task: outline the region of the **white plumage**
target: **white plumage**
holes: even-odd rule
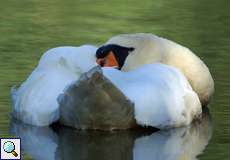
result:
[[[112,81],[114,85],[118,87],[134,104],[135,118],[138,124],[144,126],[150,126],[159,128],[163,129],[167,128],[183,126],[188,125],[196,116],[200,115],[202,111],[201,106],[199,99],[197,95],[192,89],[186,78],[175,68],[163,64],[157,63],[153,64],[145,65],[134,70],[127,72],[123,72],[115,69],[109,68],[103,68],[104,75]]]
[[[197,93],[202,104],[205,105],[209,102],[210,98],[214,91],[214,82],[208,68],[207,67],[202,60],[191,51],[187,48],[169,40],[162,38],[152,34],[142,33],[135,34],[126,34],[115,36],[108,40],[105,44],[115,44],[127,47],[132,47],[136,49],[128,55],[122,70],[127,71],[132,70],[145,64],[149,64],[158,62],[173,66],[180,70],[183,73],[190,83],[194,91]]]
[[[35,69],[27,79],[18,89],[14,88],[12,89],[13,109],[13,115],[25,123],[27,123],[39,126],[46,126],[59,119],[59,113],[57,99],[58,95],[63,92],[64,88],[73,81],[77,80],[82,73],[87,71],[92,68],[95,64],[95,56],[96,48],[93,46],[85,45],[78,47],[60,47],[49,50],[42,56],[37,67]]]

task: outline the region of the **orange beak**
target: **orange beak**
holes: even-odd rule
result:
[[[111,50],[108,55],[104,58],[98,58],[96,61],[96,63],[103,67],[119,67],[119,65],[115,57],[113,52]]]

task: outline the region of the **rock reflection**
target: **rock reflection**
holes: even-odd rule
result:
[[[84,132],[80,132],[78,131],[74,132],[70,130],[63,130],[60,135],[60,138],[58,150],[57,150],[62,160],[63,159],[72,159],[72,157],[76,157],[81,160],[89,159],[89,160],[93,159],[104,160],[117,160],[121,159],[128,160],[133,159],[132,149],[133,149],[135,139],[139,136],[136,134],[134,134],[130,131],[107,132],[94,131],[88,132],[89,131]]]
[[[210,117],[208,111],[204,111],[202,119],[193,123],[189,126],[185,128],[180,128],[163,131],[151,132],[153,131],[132,130],[107,132],[97,131],[83,131],[75,130],[70,128],[62,127],[54,131],[54,130],[48,127],[36,127],[22,124],[14,120],[13,119],[10,128],[10,134],[21,137],[23,152],[29,154],[36,160],[73,159],[78,159],[82,160],[88,159],[109,160],[117,160],[121,159],[130,160],[143,160],[155,159],[160,160],[187,159],[191,160],[196,159],[197,155],[201,154],[210,140],[212,133],[212,127]]]

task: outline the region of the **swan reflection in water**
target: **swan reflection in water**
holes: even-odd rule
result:
[[[210,115],[207,109],[205,109],[201,120],[193,122],[191,125],[184,128],[180,128],[162,131],[158,131],[154,132],[139,130],[114,131],[110,132],[96,131],[81,131],[69,128],[63,127],[57,129],[53,129],[48,127],[36,127],[24,124],[14,120],[11,121],[10,134],[21,138],[23,153],[30,155],[33,159],[40,160],[46,160],[79,159],[118,160],[123,159],[132,160],[148,160],[152,159],[161,160],[167,160],[186,159],[193,160],[204,151],[212,135],[212,128]]]

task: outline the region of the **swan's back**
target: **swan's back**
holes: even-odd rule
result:
[[[39,62],[38,67],[41,68],[49,68],[56,67],[61,63],[64,65],[68,65],[69,69],[74,70],[76,70],[76,68],[81,68],[84,72],[89,70],[90,69],[94,66],[95,66],[95,50],[98,49],[94,46],[90,45],[83,45],[79,47],[73,47],[69,46],[53,48],[44,53]]]
[[[145,65],[135,70],[127,72],[122,72],[114,69],[108,68],[104,68],[103,71],[104,75],[112,81],[114,85],[118,87],[130,100],[134,102],[135,106],[135,117],[138,124],[156,127],[159,128],[177,127],[179,126],[188,125],[196,116],[200,115],[201,111],[201,105],[199,99],[197,95],[192,89],[186,78],[175,68],[163,64],[157,63],[155,64]]]

